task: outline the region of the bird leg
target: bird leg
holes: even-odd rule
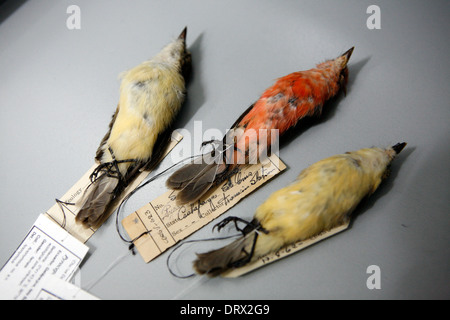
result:
[[[238,217],[232,216],[226,218],[225,219],[218,223],[213,227],[213,231],[217,226],[218,231],[220,232],[221,229],[225,227],[228,223],[233,222],[235,222],[234,223],[236,230],[244,234],[244,230],[240,228],[239,227],[237,223],[238,222],[242,222],[246,224],[246,225],[250,225],[251,223],[245,220]]]
[[[262,231],[264,234],[269,232],[263,228],[259,223],[255,223],[257,220],[253,220],[250,222],[235,216],[230,216],[218,223],[213,227],[213,231],[217,227],[219,231],[227,225],[228,223],[233,222],[237,231],[241,232],[244,236],[248,234],[251,230]],[[230,267],[234,268],[238,268],[243,266],[250,262],[254,254],[256,243],[259,233],[255,231],[252,246],[250,252],[247,252],[244,247],[242,250],[245,256],[242,258],[230,264]],[[238,226],[238,222],[246,223],[246,228],[242,229]]]
[[[228,223],[233,222],[237,231],[241,232],[244,236],[253,230],[261,231],[266,234],[269,232],[263,228],[256,220],[251,220],[253,221],[249,222],[241,218],[235,216],[231,216],[224,219],[213,227],[213,230],[217,227],[219,231],[227,225]],[[238,226],[238,222],[246,223],[246,228],[242,229]]]
[[[121,181],[126,185],[127,187],[128,183],[125,178],[121,173],[118,166],[119,164],[127,162],[138,162],[138,160],[134,159],[121,160],[117,160],[111,148],[108,148],[110,152],[111,156],[113,160],[109,162],[103,163],[102,163],[94,170],[90,176],[91,183],[93,183],[99,178],[98,176],[100,172],[104,172],[102,173],[105,174],[109,177],[115,178]]]
[[[259,234],[256,232],[255,232],[253,241],[250,253],[248,253],[243,247],[242,251],[245,255],[244,257],[232,263],[231,264],[230,266],[234,268],[238,268],[243,266],[250,262],[252,258],[253,257],[257,239]]]

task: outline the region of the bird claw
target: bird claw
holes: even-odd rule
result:
[[[221,141],[216,139],[212,139],[212,140],[205,141],[201,143],[201,146],[202,148],[206,146],[206,145],[215,144],[220,144],[221,142]]]
[[[246,224],[247,225],[251,224],[245,220],[238,217],[232,216],[231,216],[224,219],[220,222],[216,224],[213,228],[213,230],[217,227],[218,232],[231,222],[235,222],[234,223],[236,230],[244,234],[244,233],[243,229],[239,228],[237,224],[237,222],[242,222]]]

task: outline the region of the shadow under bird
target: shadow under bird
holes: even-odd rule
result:
[[[109,206],[115,200],[140,172],[150,169],[158,163],[171,137],[171,126],[185,99],[185,77],[190,68],[191,56],[186,47],[186,41],[187,27],[177,38],[163,48],[157,55],[126,72],[122,76],[119,102],[115,113],[109,126],[109,130],[101,142],[96,154],[95,160],[99,164],[90,176],[91,182],[81,198],[77,203],[81,208],[76,217],[77,221],[88,227],[94,227],[100,225]]]
[[[199,274],[205,274],[212,277],[223,273],[230,269],[238,268],[266,254],[274,252],[287,245],[313,237],[322,232],[342,224],[349,219],[352,212],[362,199],[376,191],[383,179],[387,177],[389,165],[396,156],[405,147],[406,143],[400,143],[388,148],[368,148],[333,156],[319,161],[302,171],[295,181],[286,187],[275,192],[261,205],[257,209],[252,221],[248,222],[237,217],[229,217],[216,225],[219,230],[230,222],[234,222],[238,230],[242,232],[242,236],[228,245],[220,249],[205,253],[197,254],[197,258],[194,262],[194,269]],[[238,228],[237,222],[245,222],[246,226],[242,229]]]
[[[321,113],[323,105],[338,94],[341,89],[345,91],[348,75],[347,64],[352,54],[354,47],[335,59],[329,60],[319,64],[315,68],[305,71],[294,72],[279,79],[261,95],[259,99],[248,108],[237,120],[221,141],[209,142],[203,144],[218,144],[210,154],[202,156],[202,161],[195,161],[182,167],[171,175],[166,182],[168,188],[180,191],[177,195],[177,204],[184,204],[191,203],[198,200],[213,186],[227,179],[236,172],[237,168],[243,164],[256,163],[261,157],[269,152],[271,147],[278,137],[271,133],[276,129],[278,136],[282,136],[287,130],[295,126],[299,120],[305,117]]]

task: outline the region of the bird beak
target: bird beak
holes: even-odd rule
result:
[[[187,31],[187,27],[185,27],[181,33],[178,38],[181,39],[185,40],[186,38]]]
[[[346,57],[347,62],[350,58],[354,49],[354,47],[353,47],[351,48],[343,54],[341,55],[344,57]]]
[[[406,145],[408,143],[404,142],[402,143],[397,143],[396,145],[392,146],[392,149],[397,153],[395,154],[399,154],[403,149]]]

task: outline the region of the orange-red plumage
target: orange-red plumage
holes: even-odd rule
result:
[[[296,125],[300,119],[321,112],[323,104],[338,94],[341,89],[345,90],[348,74],[347,63],[353,51],[353,47],[347,52],[335,59],[318,64],[315,68],[305,71],[295,72],[278,79],[272,86],[265,90],[258,100],[239,118],[225,137],[221,149],[216,149],[212,155],[217,159],[222,155],[225,163],[211,164],[212,163],[192,164],[187,165],[176,172],[168,179],[167,186],[172,189],[181,190],[177,197],[180,203],[190,202],[198,199],[210,188],[213,183],[227,178],[238,165],[251,162],[258,158],[269,149],[273,140],[272,129],[278,130],[278,136],[282,136],[287,130]],[[260,137],[261,134],[267,135],[267,139]]]
[[[283,133],[303,117],[311,115],[320,110],[325,102],[336,95],[341,87],[340,78],[342,69],[332,68],[333,65],[329,63],[324,63],[311,70],[292,73],[277,80],[274,85],[267,89],[253,107],[239,123],[236,127],[244,127],[248,129],[279,129],[281,134]],[[275,126],[271,121],[276,120]]]

